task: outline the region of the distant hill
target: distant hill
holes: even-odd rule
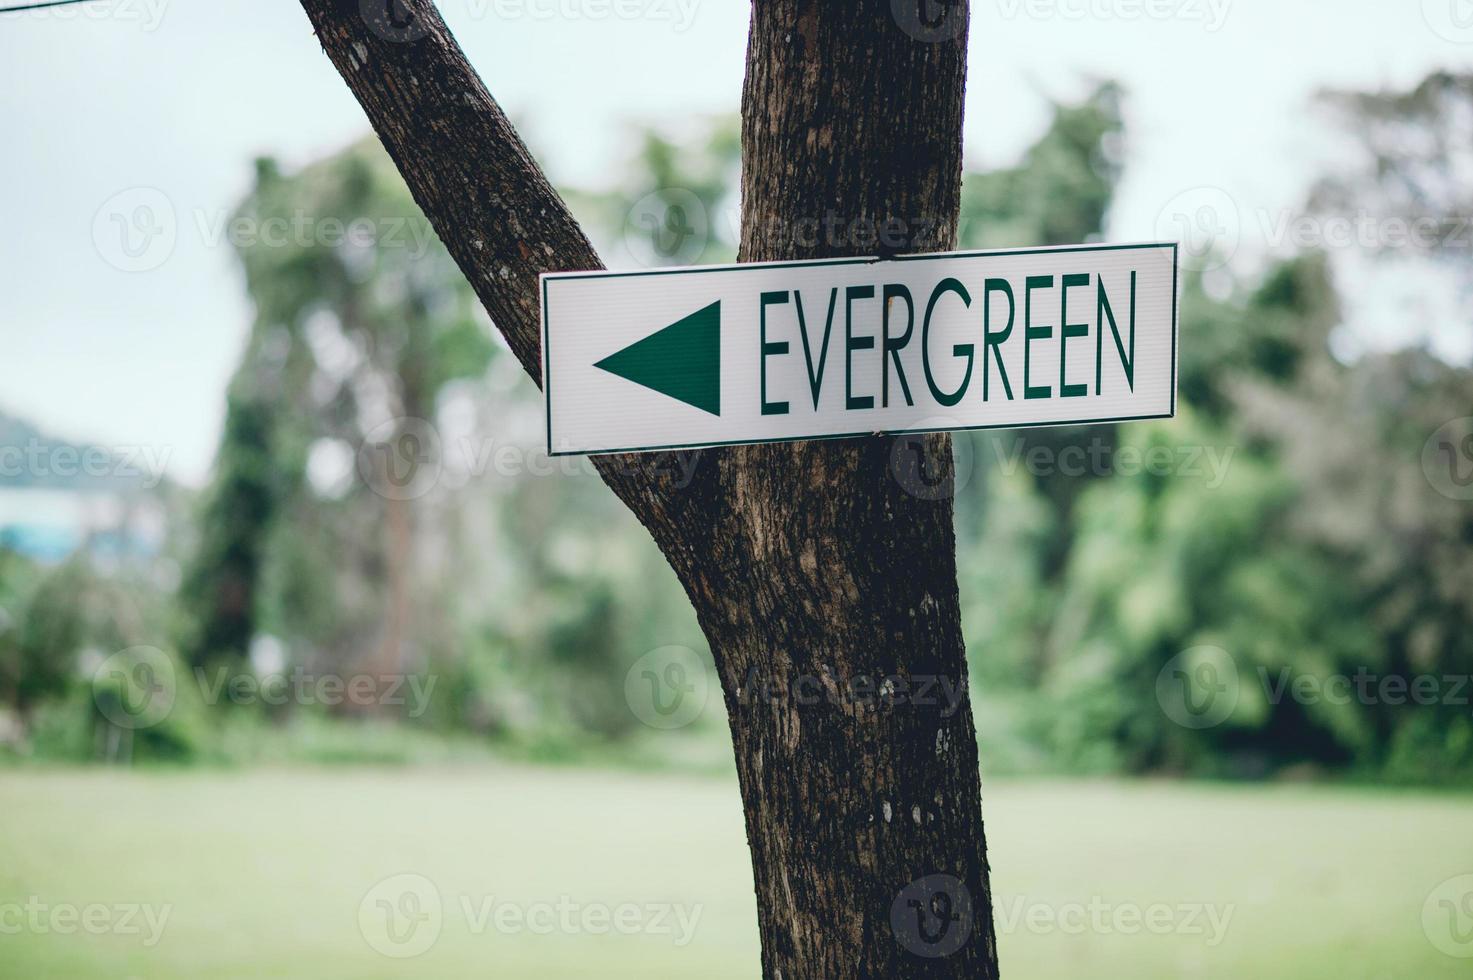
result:
[[[158,485],[162,474],[157,471],[159,461],[135,449],[110,448],[88,443],[76,443],[51,436],[27,420],[0,410],[0,488],[35,488],[77,492],[124,494],[152,489]]]

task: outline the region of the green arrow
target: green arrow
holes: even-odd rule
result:
[[[715,415],[720,416],[720,300],[596,362],[596,367]]]

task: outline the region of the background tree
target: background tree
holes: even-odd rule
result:
[[[416,554],[416,525],[433,511],[416,481],[438,464],[439,448],[424,427],[441,389],[458,378],[484,373],[492,344],[472,314],[469,292],[381,155],[360,146],[287,179],[270,160],[258,163],[256,188],[234,216],[264,230],[239,247],[257,318],[231,388],[217,474],[201,522],[204,532],[183,593],[196,628],[188,646],[191,661],[242,660],[256,634],[275,632],[301,642],[301,667],[390,676],[422,665],[434,618],[415,614],[409,581],[424,569],[424,556]],[[314,223],[315,237],[268,236],[266,229],[298,227],[300,215],[331,216],[344,231],[328,240]]]

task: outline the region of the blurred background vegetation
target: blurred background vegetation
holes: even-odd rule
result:
[[[117,451],[54,439],[42,420],[0,415],[0,680],[0,911],[44,902],[145,901],[173,913],[165,941],[149,949],[122,935],[0,934],[0,976],[353,977],[504,975],[753,976],[759,959],[750,873],[721,697],[693,611],[653,544],[582,461],[545,458],[541,402],[372,138],[298,169],[263,158],[234,217],[249,228],[337,225],[346,235],[239,235],[236,252],[256,315],[227,391],[223,436],[208,487],[182,487],[134,456],[78,473],[77,460]],[[1348,336],[1341,284],[1364,263],[1449,268],[1473,289],[1466,238],[1472,77],[1434,74],[1409,92],[1326,92],[1315,110],[1338,123],[1347,148],[1302,204],[1306,220],[1432,221],[1429,245],[1281,250],[1252,273],[1223,253],[1184,251],[1178,417],[1170,421],[956,435],[958,580],[979,735],[1002,962],[1008,976],[1463,977],[1467,911],[1437,905],[1473,866],[1466,830],[1473,769],[1473,527],[1466,458],[1426,458],[1431,436],[1473,412],[1473,368],[1415,346],[1365,350]],[[734,261],[739,157],[737,119],[709,118],[676,131],[649,128],[609,187],[561,189],[610,265]],[[1103,82],[1078,101],[1054,104],[1047,128],[1014,166],[965,174],[960,248],[1098,241],[1132,154],[1127,92]],[[505,902],[676,900],[705,912],[689,947],[652,935],[481,935],[456,918],[456,899],[495,895]],[[353,914],[382,883],[409,870],[433,881],[446,900],[445,933],[421,959],[382,956]],[[1104,899],[1116,907],[1207,904],[1233,917],[1225,937],[1030,928],[1026,915]],[[648,652],[683,646],[708,667],[706,710],[677,730],[647,727],[625,681]],[[1364,674],[1378,682],[1434,678],[1434,698],[1292,696]],[[1221,717],[1183,718],[1157,690],[1180,664],[1184,703],[1213,704],[1228,668],[1239,682]],[[661,458],[678,475],[711,461],[686,452]]]
[[[379,233],[326,245],[255,241],[238,249],[256,318],[228,391],[226,423],[211,484],[203,491],[134,479],[5,477],[0,493],[44,506],[12,507],[0,536],[0,756],[14,765],[61,762],[241,764],[260,761],[401,762],[503,756],[727,769],[729,750],[717,697],[697,722],[674,733],[648,730],[625,702],[624,677],[639,656],[664,645],[705,646],[678,583],[642,530],[582,463],[550,465],[540,449],[541,405],[374,139],[294,171],[263,158],[237,217],[260,222],[302,215],[371,220]],[[1240,779],[1334,777],[1381,782],[1467,785],[1473,774],[1473,709],[1451,696],[1431,704],[1270,697],[1279,677],[1473,675],[1473,512],[1423,474],[1422,447],[1442,424],[1473,412],[1473,370],[1416,348],[1346,354],[1332,256],[1311,249],[1279,256],[1247,280],[1211,254],[1185,258],[1178,419],[1159,422],[957,435],[959,583],[984,768],[994,773],[1199,775]],[[1130,149],[1125,92],[1107,82],[1078,102],[1055,105],[1048,128],[1014,167],[965,175],[960,248],[1098,241]],[[1449,135],[1473,109],[1473,79],[1438,74],[1407,93],[1326,93],[1318,110],[1337,115],[1356,147],[1305,203],[1305,214],[1467,215],[1466,148]],[[678,134],[649,130],[612,190],[562,189],[601,249],[689,263],[734,260],[739,156],[736,119],[720,117]],[[1229,651],[1243,682],[1231,716],[1208,728],[1177,725],[1157,703],[1157,675],[1180,652],[1206,646]],[[220,684],[299,671],[311,676],[411,677],[425,697],[379,697],[369,704],[235,704]],[[160,676],[174,677],[171,709],[156,725],[119,725],[113,702],[137,703]],[[0,416],[0,445],[63,447],[28,420]],[[1455,265],[1473,282],[1467,249],[1431,249],[1411,259]],[[1155,448],[1177,462],[1164,474],[1119,462]],[[394,468],[408,445],[420,470],[406,478]],[[699,454],[682,454],[670,465],[703,466]]]

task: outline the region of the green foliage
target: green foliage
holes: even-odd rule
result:
[[[89,571],[83,561],[75,559],[40,577],[24,606],[19,622],[13,627],[14,637],[8,644],[11,662],[5,673],[13,679],[12,696],[18,709],[23,712],[48,697],[65,691],[86,634],[85,611],[77,601],[85,592]]]
[[[27,610],[30,598],[41,576],[41,571],[28,559],[7,547],[0,540],[0,702],[12,704],[19,708],[25,699],[24,690],[44,689],[49,685],[45,674],[50,672],[45,665],[39,665],[44,675],[33,680],[29,675],[36,667],[22,640],[22,631],[26,629]]]
[[[1341,364],[1329,351],[1340,313],[1327,257],[1309,252],[1274,265],[1255,288],[1237,284],[1226,299],[1213,299],[1195,274],[1183,282],[1179,417],[1169,422],[958,437],[970,446],[978,472],[957,500],[964,623],[982,706],[983,758],[988,758],[989,711],[1001,706],[1010,728],[1000,765],[1091,772],[1164,771],[1257,777],[1298,765],[1411,782],[1466,780],[1473,771],[1470,716],[1455,687],[1473,673],[1473,521],[1465,507],[1434,491],[1419,468],[1422,445],[1443,422],[1468,413],[1473,373],[1412,349]],[[1062,111],[1028,159],[1049,176],[1051,193],[1010,192],[1034,178],[1027,167],[973,183],[972,213],[1034,242],[1085,240],[1096,236],[1115,171],[1098,165],[1107,148],[1089,144],[1118,134],[1118,109],[1097,99],[1093,107]],[[1157,699],[1156,680],[1179,656],[1209,645],[1227,652],[1238,683],[1232,712],[1219,723],[1191,728],[1172,721]],[[1418,704],[1397,697],[1395,684],[1438,678],[1438,703]],[[1114,465],[1129,453],[1147,459],[1152,447],[1176,457],[1162,474]],[[1095,450],[1108,464],[1071,476],[1058,465],[1069,450]],[[1323,695],[1359,675],[1371,675],[1371,693],[1345,699]],[[1224,465],[1188,467],[1181,452],[1195,452]],[[1078,219],[1057,238],[1061,213]],[[1030,468],[1025,461],[1038,450],[1047,466]],[[1373,685],[1390,679],[1391,697]]]
[[[1312,194],[1311,205],[1320,215],[1377,219],[1383,233],[1371,245],[1388,258],[1411,251],[1449,264],[1473,286],[1473,266],[1469,263],[1467,216],[1473,208],[1467,176],[1473,157],[1466,135],[1469,113],[1473,111],[1473,74],[1436,71],[1407,91],[1385,90],[1370,92],[1330,90],[1321,93],[1320,104],[1335,117],[1349,143],[1343,155],[1344,165],[1321,180]]]
[[[192,664],[205,664],[223,658],[244,659],[256,627],[256,587],[270,531],[293,468],[276,453],[274,426],[277,408],[271,399],[233,391],[228,399],[222,446],[216,462],[216,479],[200,517],[201,538],[182,592],[185,608],[198,612],[198,626],[187,644]]]
[[[655,128],[637,129],[637,149],[608,188],[563,187],[559,189],[606,261],[624,261],[625,252],[618,247],[621,242],[629,248],[651,244],[651,236],[665,233],[664,221],[677,221],[684,233],[700,236],[676,254],[657,246],[640,250],[641,261],[652,258],[663,264],[718,263],[736,261],[737,186],[740,164],[739,120],[733,115],[701,119],[679,137]],[[644,223],[652,218],[660,219],[653,228]]]
[[[414,715],[388,704],[350,711],[532,744],[571,745],[626,735],[639,724],[623,701],[622,675],[651,646],[700,638],[678,586],[657,552],[586,467],[571,476],[543,467],[535,389],[497,343],[475,299],[376,142],[364,142],[293,175],[262,161],[256,187],[236,217],[264,234],[239,249],[257,319],[231,388],[229,420],[183,600],[195,664],[224,659],[243,668],[253,640],[267,637],[286,655],[285,667],[341,677],[417,674],[436,678],[435,698]],[[733,146],[690,155],[651,133],[639,156],[654,183],[631,182],[631,193],[671,181],[715,200],[727,187]],[[410,437],[430,478],[401,495],[386,480]],[[329,485],[313,475],[320,456],[346,460],[351,472]],[[329,221],[334,228],[370,227],[373,235],[325,238]],[[285,724],[304,712],[290,703],[266,712]],[[305,231],[270,242],[267,228],[295,229],[305,216]]]
[[[227,397],[227,421],[212,485],[202,499],[178,601],[181,701],[163,724],[128,737],[128,758],[143,760],[409,762],[477,755],[484,743],[549,760],[644,746],[645,730],[624,701],[624,677],[643,653],[666,645],[704,646],[689,603],[654,544],[584,463],[554,467],[543,456],[537,391],[498,344],[470,291],[375,143],[362,143],[293,174],[265,160],[237,218],[253,229],[288,228],[285,240],[262,236],[239,249],[256,318]],[[1376,680],[1473,677],[1473,513],[1433,488],[1420,459],[1429,435],[1473,405],[1473,372],[1413,348],[1343,362],[1331,354],[1342,317],[1331,261],[1311,251],[1277,261],[1253,281],[1183,275],[1178,417],[1171,421],[958,434],[957,565],[983,759],[989,769],[1257,777],[1308,770],[1403,782],[1465,782],[1473,772],[1473,717],[1448,680],[1433,704],[1381,696],[1304,696],[1367,673]],[[0,697],[26,715],[35,752],[118,760],[123,740],[101,705],[137,693],[88,683],[89,651],[107,654],[164,635],[160,586],[106,577],[84,559],[43,569],[0,549]],[[1123,162],[1122,92],[1105,83],[1077,103],[1055,105],[1048,128],[1014,167],[964,175],[960,245],[968,247],[1071,243],[1101,238]],[[630,164],[601,188],[564,191],[599,246],[626,243],[645,198],[679,192],[702,209],[710,233],[696,262],[735,258],[725,219],[735,200],[739,143],[735,119],[704,121],[691,140],[645,131]],[[1439,135],[1468,101],[1466,80],[1436,76],[1413,93],[1341,100],[1344,111],[1364,115],[1375,167],[1327,178],[1314,203],[1323,210],[1377,195],[1378,211],[1456,213],[1458,154],[1438,139],[1395,143],[1392,123]],[[285,706],[230,712],[202,703],[185,663],[251,674],[254,647],[280,650],[286,670],[436,678],[434,697],[418,711]],[[418,463],[436,473],[420,493],[389,493],[382,449],[424,432],[436,434]],[[1238,681],[1228,712],[1206,724],[1172,719],[1158,683],[1180,679],[1187,698],[1210,698],[1227,673]],[[712,675],[712,708],[680,735],[661,733],[660,752],[677,756],[688,745],[727,747]],[[712,465],[696,453],[672,465]],[[366,220],[371,236],[346,232]]]
[[[194,759],[202,734],[202,714],[187,690],[165,718],[145,732],[117,725],[109,717],[109,707],[138,702],[139,692],[128,669],[128,652],[160,636],[168,619],[166,600],[153,576],[158,570],[149,563],[134,565],[103,562],[82,550],[60,564],[44,568],[0,547],[0,723],[6,709],[13,709],[18,727],[9,740],[0,737],[0,754],[77,761],[117,761],[123,747],[129,760]],[[180,667],[171,660],[166,676],[171,704]],[[168,654],[149,648],[152,655],[168,660]],[[114,710],[112,719],[126,716]]]
[[[1122,89],[1110,81],[1099,85],[1078,104],[1054,104],[1051,126],[1014,167],[964,175],[959,228],[959,246],[965,248],[1016,247],[1022,245],[1074,244],[1099,238],[1121,168],[1123,152]]]
[[[92,740],[92,756],[109,762],[184,763],[203,761],[210,757],[215,733],[210,724],[200,686],[191,682],[189,670],[179,658],[157,648],[128,649],[119,651],[92,673],[83,712]]]

